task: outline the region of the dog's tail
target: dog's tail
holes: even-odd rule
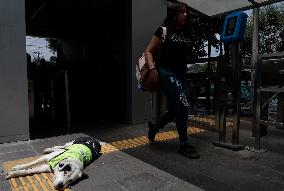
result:
[[[97,159],[102,155],[101,152],[101,146],[100,142],[96,139],[92,137],[92,141],[93,149],[91,149],[92,155],[92,159],[93,161]]]
[[[97,153],[100,153],[101,149],[101,145],[99,141],[97,139],[93,138],[93,140],[95,144],[95,149]]]

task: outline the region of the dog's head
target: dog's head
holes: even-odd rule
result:
[[[54,185],[55,189],[59,190],[63,190],[73,183],[77,180],[81,178],[83,174],[82,172],[83,168],[83,165],[79,160],[75,159],[66,159],[61,161],[55,166],[54,171]]]

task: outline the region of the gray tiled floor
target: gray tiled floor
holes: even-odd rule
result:
[[[247,150],[237,152],[213,146],[212,142],[218,140],[218,134],[208,131],[194,135],[190,135],[190,142],[195,145],[202,157],[198,160],[191,160],[177,154],[178,144],[178,139],[170,140],[153,144],[149,144],[139,147],[111,153],[103,155],[85,169],[84,171],[89,177],[72,186],[72,190],[79,191],[106,190],[166,190],[197,190],[202,189],[210,191],[245,190],[284,190],[284,138],[272,129],[267,136],[261,139],[262,147],[267,149],[265,153],[260,154]],[[133,126],[129,125],[121,125],[117,126],[113,126],[94,128],[83,127],[84,131],[77,133],[48,138],[16,143],[4,144],[0,145],[0,159],[1,163],[10,160],[39,155],[44,148],[64,143],[72,140],[77,137],[84,136],[93,136],[104,142],[110,142],[139,136],[147,134],[147,127],[144,125]],[[252,148],[255,140],[250,136],[252,130],[242,127],[240,131],[240,143]],[[4,177],[3,169],[0,169],[0,190],[3,191],[9,190],[9,186]],[[173,130],[175,125],[171,124],[164,130]]]

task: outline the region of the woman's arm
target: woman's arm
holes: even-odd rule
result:
[[[146,48],[144,54],[145,52],[145,56],[146,62],[150,70],[155,69],[154,61],[153,56],[154,53],[158,47],[160,43],[160,39],[155,35],[153,35],[153,36]]]

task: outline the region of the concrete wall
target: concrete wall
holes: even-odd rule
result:
[[[8,1],[0,1],[0,92],[0,143],[29,139],[29,120],[28,97],[28,86],[25,43],[25,1],[19,0],[10,0]],[[137,87],[137,82],[135,76],[135,64],[155,31],[162,22],[166,14],[167,0],[128,0],[129,4],[129,30],[129,44],[124,46],[130,51],[126,53],[128,66],[127,71],[128,78],[127,95],[127,120],[133,123],[142,123],[154,116],[155,108],[152,108],[152,102],[156,95],[141,92]]]
[[[129,117],[132,123],[142,123],[147,121],[155,116],[155,94],[145,93],[140,91],[137,87],[137,83],[135,75],[135,64],[150,40],[159,25],[161,25],[166,15],[167,0],[132,0],[132,28],[131,51],[132,49],[131,56],[131,79],[130,89],[129,87],[130,92],[127,92],[131,95],[129,100],[131,107],[127,108],[132,112],[128,112]]]
[[[25,39],[25,1],[21,0],[8,0],[4,1],[0,1],[0,93],[0,142],[6,142],[29,139],[29,122],[28,99],[28,91],[27,68],[26,62]]]

